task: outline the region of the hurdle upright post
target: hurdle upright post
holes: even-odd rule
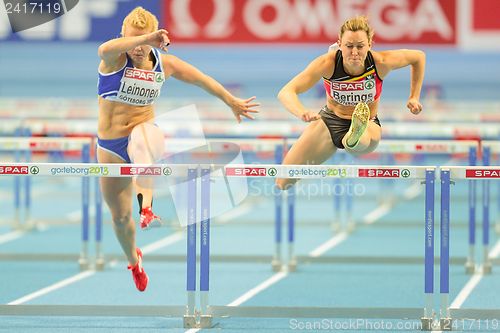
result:
[[[469,253],[465,265],[465,269],[467,274],[473,274],[475,271],[475,252],[476,212],[476,186],[475,181],[469,180],[469,223]],[[477,161],[477,151],[476,147],[470,147],[469,152],[469,166],[475,166]]]
[[[296,196],[295,189],[295,185],[286,191],[287,204],[288,210],[288,267],[288,271],[292,272],[297,270],[297,260],[295,254],[295,250],[294,248],[295,242],[295,194]]]
[[[100,271],[104,270],[105,266],[105,261],[102,249],[102,237],[103,231],[102,227],[103,223],[102,201],[102,194],[100,188],[100,178],[96,177],[94,182],[95,190],[94,188],[95,218],[95,243],[96,258],[95,264],[96,270]],[[94,140],[92,140],[92,146],[94,146]]]
[[[283,191],[274,186],[273,191],[275,206],[275,252],[271,264],[273,271],[277,272],[281,270],[282,266],[281,246],[282,240],[282,213]],[[275,149],[275,160],[276,164],[281,164],[284,150],[284,146],[287,144],[285,138],[283,145],[277,145]]]
[[[331,223],[331,229],[333,233],[337,233],[341,231],[341,205],[340,194],[339,196],[337,192],[336,194],[336,189],[341,188],[341,182],[340,178],[333,178],[332,180],[334,192],[332,196],[333,200],[333,219]]]
[[[197,327],[196,310],[196,228],[196,213],[197,189],[198,167],[189,167],[188,170],[187,185],[188,189],[187,194],[187,268],[186,281],[187,301],[186,312],[183,318],[184,322],[184,328],[193,328]]]
[[[15,216],[15,220],[14,229],[22,229],[21,216],[21,176],[14,176],[14,200]],[[14,150],[14,161],[19,163],[21,160],[21,152],[18,150]],[[19,127],[14,130],[14,136],[22,136],[22,129],[23,128]]]
[[[346,226],[345,230],[350,233],[354,231],[356,227],[356,223],[353,215],[354,191],[355,186],[354,181],[354,179],[350,178],[349,178],[345,180],[346,186],[345,184],[346,190]]]
[[[202,328],[208,328],[212,327],[212,316],[209,312],[209,288],[210,256],[210,177],[211,169],[203,167],[201,169],[201,195],[200,206],[201,214],[200,237],[200,313],[199,326]]]
[[[424,244],[425,251],[424,284],[425,304],[423,317],[421,318],[422,330],[429,331],[433,330],[433,324],[435,317],[433,297],[434,293],[434,259],[435,255],[434,246],[434,230],[435,222],[434,224],[435,180],[435,169],[431,170],[426,170],[425,191],[425,233]]]
[[[482,182],[483,196],[482,194],[483,210],[483,215],[482,230],[483,236],[482,240],[483,246],[483,260],[482,269],[484,274],[492,274],[492,265],[491,261],[489,257],[489,238],[490,228],[489,209],[490,195],[489,180],[485,178]],[[490,166],[490,160],[491,150],[489,146],[484,146],[482,151],[483,163],[484,166]]]
[[[80,257],[78,261],[81,272],[82,271],[89,269],[88,243],[89,239],[89,207],[90,181],[88,177],[82,177],[82,198],[81,196],[82,204],[82,245],[80,255]],[[83,163],[90,163],[90,144],[84,144],[81,151]]]
[[[96,241],[95,247],[96,255],[95,253],[96,259],[95,264],[96,270],[103,271],[105,266],[105,261],[102,249],[102,233],[103,235],[102,227],[103,223],[102,212],[102,195],[100,189],[99,178],[95,177],[95,189],[94,193],[95,197],[94,199],[95,205],[95,243]]]
[[[24,218],[25,224],[25,228],[29,229],[37,225],[30,223],[31,217],[31,182],[32,180],[30,176],[26,177],[24,187],[25,187],[24,192],[25,201],[24,202],[24,211],[25,213]],[[32,162],[32,153],[29,148],[24,151],[25,157],[25,162]],[[24,137],[31,137],[31,132],[29,128],[24,128],[22,133]]]
[[[452,328],[452,320],[450,315],[449,302],[449,256],[450,234],[450,187],[451,183],[450,178],[450,169],[441,169],[440,179],[441,181],[441,203],[440,226],[440,293],[441,297],[440,308],[440,320],[439,322],[441,331],[450,331]]]
[[[331,222],[331,229],[334,235],[342,231],[342,219],[341,210],[342,206],[341,199],[342,196],[337,192],[343,193],[340,189],[344,188],[341,180],[342,179],[334,177],[331,181],[333,183],[332,188],[333,186],[332,204],[333,202],[333,218]],[[336,162],[335,159],[338,159],[338,164],[344,164],[345,154],[335,154],[333,157],[333,161]]]

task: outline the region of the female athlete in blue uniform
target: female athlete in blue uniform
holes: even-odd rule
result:
[[[171,77],[199,86],[226,103],[239,123],[243,116],[252,120],[258,104],[253,101],[255,97],[244,99],[236,98],[218,82],[189,64],[172,55],[160,54],[157,49],[165,50],[170,41],[166,30],[158,29],[158,21],[154,15],[141,7],[136,7],[123,21],[121,37],[103,43],[98,50],[101,61],[99,65],[98,100],[99,109],[97,158],[100,163],[136,163],[147,164],[156,162],[163,153],[164,145],[163,134],[159,128],[153,125],[155,116],[153,103],[159,96],[164,81]],[[142,267],[142,253],[135,243],[135,226],[132,216],[132,197],[133,183],[131,178],[101,178],[101,187],[104,198],[111,211],[115,233],[128,260],[137,289],[144,292],[149,278]],[[140,205],[140,225],[144,230],[160,220],[152,211],[152,187],[145,183],[134,182]]]
[[[278,98],[287,110],[305,122],[310,122],[304,132],[286,155],[283,164],[321,164],[329,158],[339,149],[344,149],[354,155],[362,155],[375,150],[381,138],[381,127],[377,116],[383,81],[391,70],[411,66],[411,84],[407,107],[414,115],[423,111],[419,99],[425,71],[425,54],[418,50],[392,50],[379,52],[371,51],[373,32],[365,17],[359,16],[346,21],[340,28],[338,45],[327,53],[315,59],[299,74],[284,86],[279,93]],[[312,88],[319,80],[323,80],[326,93],[326,104],[319,113],[307,109],[300,101],[298,95]],[[295,183],[296,179],[277,179],[277,186],[281,189],[286,189]]]

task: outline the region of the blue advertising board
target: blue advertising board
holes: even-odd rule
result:
[[[160,15],[161,11],[162,1],[148,0],[81,0],[72,8],[62,15],[46,23],[23,31],[14,32],[8,14],[13,14],[25,11],[29,12],[39,10],[38,6],[34,9],[30,7],[30,0],[18,0],[14,2],[22,3],[16,7],[13,0],[0,0],[0,40],[2,43],[7,41],[18,42],[26,41],[55,42],[101,42],[118,36],[120,32],[123,19],[131,10],[140,5],[155,14],[161,23]],[[65,0],[60,0],[62,4]]]

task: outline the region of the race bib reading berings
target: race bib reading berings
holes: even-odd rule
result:
[[[376,87],[375,80],[371,78],[366,78],[359,81],[349,82],[335,81],[331,82],[330,87],[330,96],[338,103],[342,105],[351,106],[355,105],[360,102],[369,103],[375,101],[376,91]]]
[[[139,106],[152,104],[155,99],[159,97],[163,83],[165,79],[163,73],[154,71],[126,67],[125,70],[120,82],[121,82],[119,90],[117,94],[117,99],[125,103]]]

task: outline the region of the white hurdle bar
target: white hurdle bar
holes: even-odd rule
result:
[[[194,294],[196,290],[196,223],[188,223],[187,238],[187,307],[153,307],[150,315],[163,315],[178,316],[180,309],[184,309],[184,327],[212,327],[212,318],[229,316],[248,317],[268,317],[272,318],[287,317],[320,318],[372,318],[415,319],[421,320],[424,330],[431,330],[435,314],[433,305],[434,251],[434,187],[436,166],[383,166],[301,165],[280,165],[276,164],[254,165],[235,164],[221,165],[210,164],[200,165],[187,165],[167,164],[147,165],[80,163],[71,164],[57,163],[4,163],[1,175],[43,176],[120,177],[147,176],[157,177],[188,176],[188,215],[193,221],[198,210],[197,197],[197,182],[201,176],[201,205],[200,210],[203,218],[201,225],[203,236],[200,259],[200,310],[196,309]],[[424,262],[424,308],[347,308],[275,307],[254,307],[210,306],[208,301],[209,281],[209,237],[210,217],[207,213],[210,208],[210,176],[219,177],[314,178],[390,178],[402,180],[417,179],[425,181],[426,185],[425,211],[423,216],[425,233],[424,242],[425,257]],[[37,315],[89,315],[97,313],[101,315],[122,315],[126,316],[136,314],[135,308],[115,306],[111,308],[107,307],[53,306],[49,308],[26,305],[2,305],[0,309],[0,315],[20,315],[24,314]],[[222,175],[213,175],[210,170],[223,170]],[[148,311],[140,312],[146,316]]]

